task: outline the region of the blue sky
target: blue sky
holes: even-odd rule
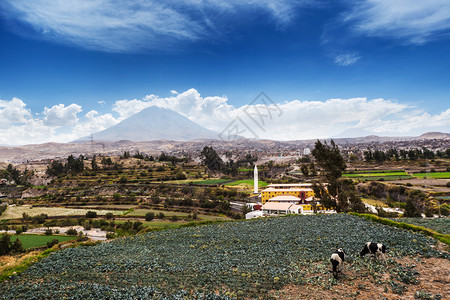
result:
[[[283,114],[270,116],[256,134],[243,133],[249,137],[280,139],[324,138],[349,134],[416,135],[433,130],[449,132],[450,124],[450,2],[443,0],[418,1],[412,0],[313,1],[303,0],[191,1],[133,1],[126,4],[121,1],[105,0],[81,1],[5,0],[0,6],[0,144],[21,144],[54,141],[64,142],[106,128],[150,105],[160,105],[173,109],[204,126],[219,132],[226,128],[231,119],[248,117],[246,108],[256,109],[261,103],[251,101],[263,90]]]

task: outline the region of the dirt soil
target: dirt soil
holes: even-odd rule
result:
[[[355,270],[344,269],[338,284],[333,286],[330,290],[324,289],[320,286],[306,285],[299,286],[291,285],[279,291],[273,291],[272,294],[276,299],[284,300],[291,299],[387,299],[415,299],[415,292],[427,293],[433,295],[441,295],[443,299],[450,299],[450,261],[445,259],[431,258],[423,258],[419,262],[411,258],[403,258],[397,262],[404,264],[412,264],[416,265],[416,269],[420,274],[418,277],[421,283],[407,285],[407,290],[401,295],[395,294],[387,284],[376,285],[372,276],[361,277]],[[389,274],[384,274],[383,280],[389,280]]]

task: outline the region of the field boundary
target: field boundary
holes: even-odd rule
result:
[[[404,229],[408,229],[413,231],[422,233],[432,237],[450,246],[450,234],[442,234],[433,230],[424,227],[406,223],[402,222],[398,222],[388,219],[383,218],[375,215],[369,214],[361,214],[353,212],[348,213],[352,215],[365,218],[368,220],[386,225],[400,228]]]

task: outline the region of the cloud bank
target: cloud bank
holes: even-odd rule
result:
[[[152,94],[139,99],[124,99],[115,101],[111,107],[111,112],[102,114],[94,110],[83,114],[81,105],[73,103],[69,105],[60,104],[49,108],[45,107],[42,112],[33,114],[22,99],[0,100],[0,145],[16,145],[49,142],[67,142],[103,130],[148,107],[155,105],[171,109],[187,117],[191,120],[209,129],[222,133],[236,125],[241,135],[252,138],[287,140],[325,138],[336,136],[351,129],[377,134],[406,135],[418,135],[427,131],[444,131],[450,127],[450,109],[433,114],[393,100],[360,98],[338,99],[330,99],[322,101],[310,101],[292,100],[279,103],[271,102],[269,98],[257,98],[251,103],[237,107],[230,104],[227,96],[210,96],[204,97],[194,88],[181,93],[171,93],[167,98]]]

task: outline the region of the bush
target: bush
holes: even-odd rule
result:
[[[114,193],[113,196],[113,200],[116,201],[120,201],[122,196],[118,193]]]
[[[52,229],[48,228],[45,232],[45,235],[52,235],[53,233]]]
[[[85,218],[96,218],[97,216],[97,212],[93,211],[88,211],[85,216],[87,217]]]
[[[68,230],[67,230],[66,234],[69,235],[78,235],[78,233],[76,229],[72,228]]]
[[[124,184],[128,182],[126,181],[128,181],[126,176],[121,176],[119,180],[119,183]]]
[[[155,215],[153,212],[148,212],[147,214],[146,212],[145,219],[147,221],[152,221],[154,219]]]
[[[446,187],[450,188],[450,181],[446,183]]]
[[[165,218],[165,214],[161,212],[158,214],[158,218],[160,219],[164,219]]]
[[[52,241],[47,242],[47,247],[50,248],[59,243],[59,240],[57,239],[52,239]]]
[[[114,214],[110,212],[105,215],[106,219],[114,219]]]
[[[106,236],[107,239],[114,239],[117,235],[115,233],[111,232],[112,233],[107,233]]]

